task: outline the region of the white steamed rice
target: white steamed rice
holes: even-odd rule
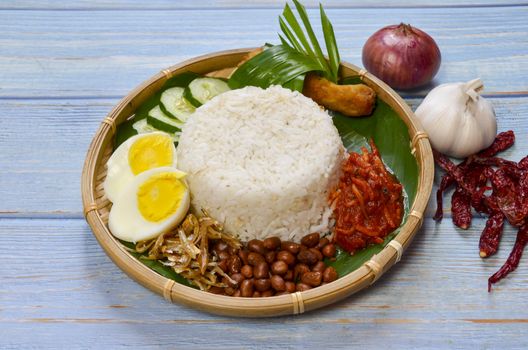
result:
[[[195,210],[206,209],[212,217],[224,222],[226,230],[239,235],[242,240],[261,239],[275,235],[284,240],[299,240],[302,236],[314,232],[327,231],[331,212],[328,206],[328,194],[337,182],[339,169],[344,155],[344,147],[330,116],[309,98],[278,86],[274,86],[265,90],[257,87],[248,87],[223,93],[198,109],[184,126],[177,149],[179,169],[188,173],[187,179],[192,195],[192,204]]]

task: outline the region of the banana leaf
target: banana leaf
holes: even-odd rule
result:
[[[376,108],[371,116],[359,118],[352,118],[346,117],[337,112],[329,111],[333,118],[334,123],[348,151],[359,152],[362,147],[369,147],[368,140],[372,138],[379,150],[383,160],[388,169],[394,174],[403,185],[404,189],[404,207],[405,211],[402,226],[406,220],[408,212],[415,198],[418,181],[418,166],[415,158],[411,153],[408,131],[405,124],[388,104],[378,98]],[[385,241],[378,245],[372,245],[351,255],[339,248],[335,261],[326,261],[329,265],[333,266],[341,277],[355,270],[374,255],[380,252],[398,233],[399,228],[386,237]],[[165,266],[158,262],[141,258],[140,254],[133,254],[143,263],[163,276],[174,280],[185,285],[190,285],[188,281],[176,273],[169,267]],[[304,74],[300,74],[294,78],[281,83],[290,89],[301,91],[304,79]],[[150,110],[150,105],[159,103],[159,96],[155,95],[139,108],[135,118],[142,118],[146,111]],[[356,77],[342,79],[341,84],[353,84],[362,82]],[[117,138],[119,138],[121,128],[124,135],[129,121],[119,126]],[[267,87],[273,83],[271,79],[261,79],[262,87]],[[253,62],[245,68],[249,69],[258,63]],[[173,79],[172,84],[182,83],[178,79]],[[230,80],[230,84],[234,82],[240,83],[239,76],[234,81]],[[283,53],[286,51],[281,48],[276,50]],[[271,50],[278,47],[274,46],[265,51]]]
[[[348,151],[359,152],[362,146],[368,148],[368,139],[373,139],[387,168],[393,173],[402,184],[404,189],[404,217],[402,221],[402,226],[405,222],[410,208],[416,195],[418,180],[418,166],[415,158],[411,153],[409,136],[407,127],[392,108],[382,100],[378,99],[376,108],[371,116],[359,118],[352,118],[346,117],[337,112],[329,111],[333,118],[334,123],[339,132],[344,144]],[[401,227],[388,235],[382,244],[369,246],[351,255],[339,248],[335,262],[327,261],[327,263],[334,267],[340,277],[352,272],[368,260],[375,254],[379,253],[399,232]]]
[[[277,45],[269,48],[249,60],[239,67],[230,78],[228,84],[233,90],[247,86],[254,86],[266,88],[272,85],[279,85],[283,86],[287,83],[311,71],[319,71],[320,67],[318,63],[306,56],[283,45]],[[302,84],[293,84],[289,87],[301,92],[302,88]]]

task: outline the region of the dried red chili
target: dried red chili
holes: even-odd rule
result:
[[[455,225],[463,229],[466,229],[470,226],[472,218],[471,207],[471,196],[465,191],[461,187],[457,187],[457,188],[453,194],[451,203],[451,207],[453,222]]]
[[[443,194],[451,185],[455,184],[455,181],[452,176],[447,173],[442,176],[441,182],[437,191],[436,197],[437,203],[437,209],[435,214],[433,218],[434,220],[439,221],[443,218]]]
[[[342,167],[343,172],[336,191],[330,196],[334,201],[334,216],[336,221],[334,229],[335,233],[334,239],[342,248],[352,253],[369,245],[382,243],[384,238],[401,224],[403,213],[403,207],[402,186],[393,175],[388,172],[383,163],[374,142],[370,141],[371,152],[362,147],[361,154],[351,152]]]
[[[481,235],[479,243],[479,253],[481,258],[488,257],[496,253],[498,248],[501,236],[502,236],[504,220],[504,216],[502,212],[499,211],[489,217],[487,221],[484,229]]]
[[[505,277],[511,272],[515,270],[518,266],[524,249],[528,242],[528,224],[524,224],[518,231],[516,241],[512,250],[508,258],[502,267],[494,274],[488,279],[488,291],[491,291],[492,284],[494,284]]]
[[[524,247],[528,241],[528,156],[524,158],[518,163],[498,157],[496,154],[507,149],[513,145],[515,138],[513,131],[508,131],[499,134],[491,146],[475,155],[469,157],[457,166],[447,157],[433,150],[436,163],[446,171],[437,193],[437,202],[439,206],[435,215],[435,219],[442,218],[442,194],[453,182],[457,185],[452,198],[453,223],[462,228],[468,227],[471,221],[471,211],[468,207],[468,196],[470,205],[478,212],[489,215],[486,225],[481,235],[479,245],[481,257],[489,257],[497,251],[501,236],[505,219],[515,226],[521,226],[516,243],[508,260],[502,268],[489,279],[489,290],[492,284],[503,278],[517,267]],[[485,195],[491,189],[491,194]]]
[[[517,195],[517,183],[508,175],[506,170],[500,167],[494,174],[492,178],[493,195],[501,212],[502,212],[510,223],[515,226],[523,225],[525,217],[524,208],[520,207],[519,198]]]
[[[484,158],[491,157],[509,148],[514,144],[515,140],[515,136],[513,130],[508,131],[499,133],[496,137],[492,144],[487,148],[477,153],[477,156]]]

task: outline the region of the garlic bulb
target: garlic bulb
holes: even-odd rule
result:
[[[433,148],[449,156],[463,158],[475,153],[491,145],[496,136],[497,128],[495,113],[491,103],[479,95],[479,91],[483,89],[483,85],[481,79],[475,79],[465,83],[453,83],[440,85],[429,92],[415,113],[428,135]]]

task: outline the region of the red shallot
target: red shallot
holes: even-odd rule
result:
[[[439,70],[441,59],[440,51],[435,41],[426,33],[419,29],[408,24],[401,24],[384,27],[372,35],[364,45],[362,56],[365,68],[390,86],[397,89],[410,89],[422,86],[430,82]]]

